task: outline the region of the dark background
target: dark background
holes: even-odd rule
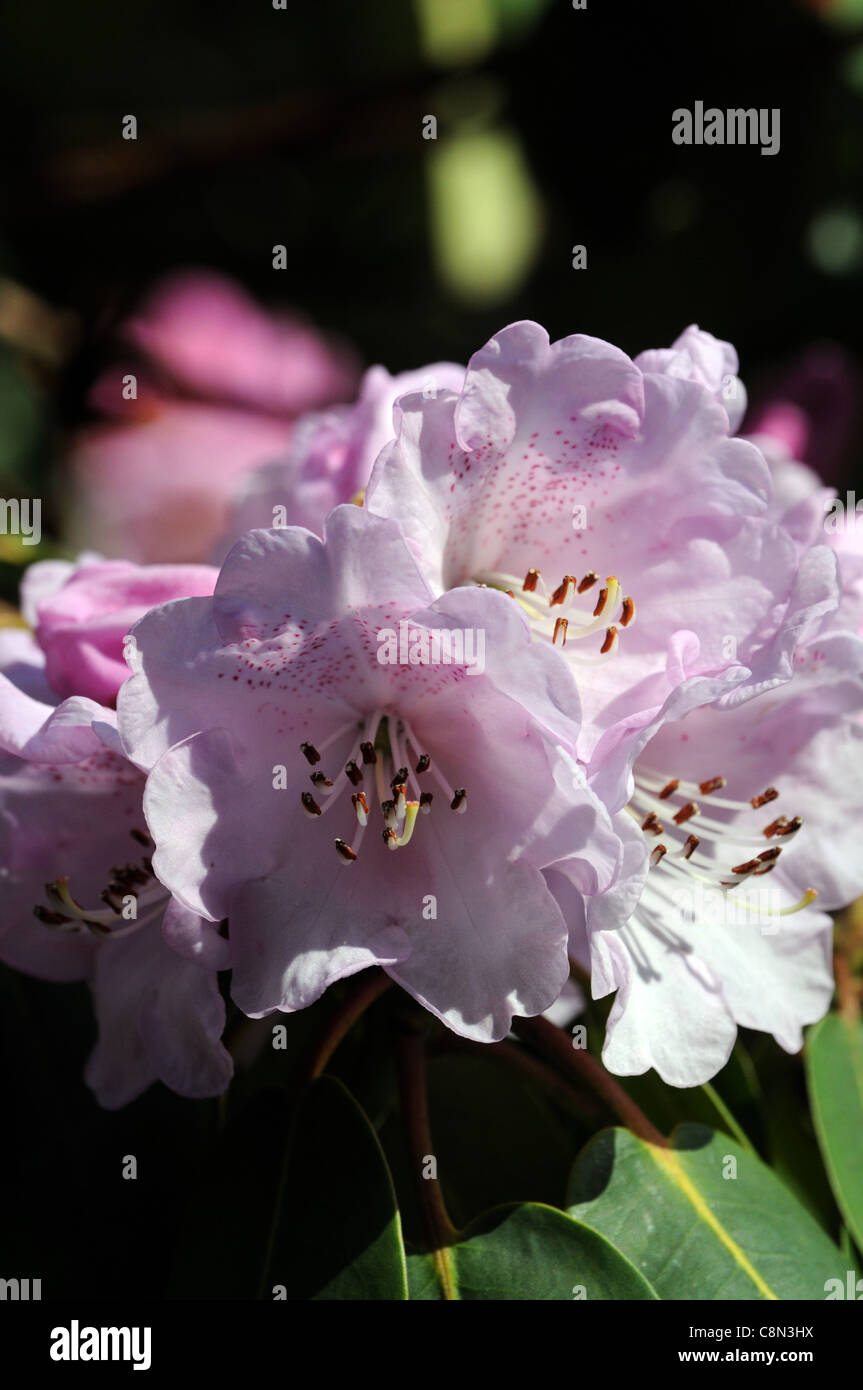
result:
[[[169,0],[141,3],[12,0],[0,22],[0,272],[63,313],[62,351],[43,352],[0,338],[0,477],[5,497],[44,479],[55,523],[63,514],[61,447],[68,431],[88,418],[85,392],[115,349],[114,330],[156,274],[183,265],[208,265],[230,273],[266,302],[292,304],[394,372],[440,358],[464,360],[495,330],[520,316],[541,320],[553,338],[578,331],[607,338],[631,353],[668,343],[691,321],[736,344],[751,394],[812,342],[829,340],[844,350],[852,374],[863,353],[863,143],[863,16],[854,2],[820,6],[787,0],[695,5],[689,0],[621,4],[591,0],[582,12],[559,0],[428,0],[431,32],[410,0],[288,0],[285,12],[265,0]],[[159,1087],[117,1115],[99,1111],[80,1079],[93,1028],[85,987],[44,985],[0,971],[2,1042],[0,1276],[44,1277],[47,1293],[158,1294],[167,1284],[177,1226],[217,1123],[216,1103],[183,1101]],[[676,147],[671,140],[671,112],[701,99],[709,106],[781,107],[781,152],[773,158],[747,147]],[[536,235],[522,262],[509,262],[517,205],[532,207]],[[841,464],[829,481],[851,486],[856,478],[859,431],[842,439]],[[471,237],[498,274],[485,281],[471,271]],[[3,594],[12,598],[20,570],[8,556],[0,568]],[[137,1154],[145,1181],[121,1181],[122,1155]],[[447,174],[454,149],[467,182],[455,195]],[[510,183],[488,182],[492,156],[510,170]],[[122,117],[137,115],[138,141],[120,139]],[[422,117],[437,115],[439,141],[422,140]],[[588,270],[571,269],[572,245],[587,246]],[[272,246],[287,245],[289,269],[273,271]],[[456,36],[444,52],[440,26],[452,14]],[[450,218],[441,231],[441,183]]]

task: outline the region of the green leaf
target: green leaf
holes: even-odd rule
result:
[[[687,1123],[674,1130],[669,1149],[653,1146],[622,1129],[604,1131],[589,1142],[575,1166],[570,1187],[570,1214],[600,1232],[633,1261],[663,1299],[736,1300],[824,1299],[826,1280],[844,1276],[845,1259],[810,1216],[757,1157],[724,1134]]]
[[[656,1300],[657,1294],[629,1260],[599,1234],[553,1208],[532,1202],[497,1208],[475,1221],[461,1234],[458,1242],[437,1258],[446,1260],[452,1297],[464,1301]],[[443,1299],[442,1282],[432,1254],[408,1256],[410,1295],[413,1300]]]
[[[170,1296],[184,1298],[270,1299],[279,1285],[288,1299],[407,1299],[405,1259],[394,1189],[379,1143],[365,1115],[340,1082],[327,1076],[311,1086],[294,1111],[285,1092],[261,1091],[236,1112],[224,1131],[214,1163],[200,1178],[198,1194],[187,1216],[170,1287]]]
[[[340,1082],[326,1075],[311,1087],[298,1112],[281,1195],[275,1213],[264,1287],[266,1297],[274,1286],[283,1286],[288,1299],[402,1301],[408,1298],[407,1275],[396,1196],[382,1150],[367,1117]]]
[[[830,1014],[809,1031],[806,1042],[805,1059],[812,1114],[821,1152],[834,1196],[846,1223],[858,1246],[863,1247],[863,1024],[838,1014]]]
[[[556,1111],[535,1081],[526,1077],[499,1055],[478,1054],[433,1057],[428,1065],[428,1088],[431,1129],[448,1211],[454,1223],[461,1229],[493,1208],[514,1203],[535,1202],[559,1208],[564,1204],[568,1176],[575,1157],[594,1129]]]

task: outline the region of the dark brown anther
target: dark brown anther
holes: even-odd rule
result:
[[[313,744],[309,742],[304,742],[300,744],[301,751],[309,763],[313,765],[317,764],[321,758],[320,754]]]
[[[635,607],[633,599],[627,596],[622,601],[622,612],[619,621],[621,625],[625,627],[629,625],[633,619],[635,614]]]
[[[420,757],[416,765],[415,770],[418,775],[425,772],[429,769],[431,761],[430,757],[427,753],[423,753]]]
[[[396,822],[396,804],[394,800],[387,800],[381,803],[381,811],[386,824],[389,826],[394,826]]]
[[[369,741],[361,743],[360,748],[364,764],[369,765],[377,764],[377,755],[373,743]]]
[[[142,847],[150,849],[154,848],[155,843],[149,835],[145,831],[138,829],[132,829],[130,832],[131,835]]]
[[[455,790],[454,796],[450,804],[450,809],[457,812],[463,812],[466,808],[466,790],[464,788]]]
[[[801,817],[795,816],[781,829],[776,833],[781,836],[785,836],[795,834],[803,826],[803,821]]]
[[[549,606],[555,606],[564,603],[568,596],[570,585],[577,587],[577,580],[575,576],[569,575],[565,575],[559,586],[554,591],[549,600]]]
[[[394,849],[398,847],[398,838],[394,830],[394,829],[388,827],[383,830],[382,835],[383,841],[390,849]]]
[[[652,867],[656,867],[660,862],[667,852],[667,847],[663,844],[659,844],[652,850],[650,857],[650,863]]]
[[[659,835],[664,832],[664,828],[654,812],[650,812],[645,818],[641,826],[642,831]]]
[[[685,842],[682,853],[684,858],[688,860],[700,844],[700,840],[698,836],[690,834]]]
[[[70,924],[72,919],[58,912],[51,911],[43,906],[38,904],[33,907],[34,916],[42,923],[49,926],[58,926]]]
[[[769,849],[758,854],[757,857],[762,863],[775,862],[782,853],[782,846],[774,846]]]
[[[318,771],[310,774],[310,780],[314,786],[318,786],[326,788],[330,788],[334,785],[332,779],[329,779],[323,771]]]
[[[615,643],[618,634],[618,630],[616,626],[612,625],[607,630],[606,635],[600,650],[600,654],[604,655],[611,651]]]
[[[121,914],[123,905],[121,897],[109,888],[102,891],[100,895],[102,901],[117,915]]]
[[[770,838],[775,835],[783,833],[788,825],[788,821],[784,815],[777,818],[764,828],[763,833],[765,837]]]
[[[149,873],[135,865],[129,864],[121,867],[114,866],[111,870],[113,882],[111,886],[122,892],[136,885],[142,886],[149,881]]]
[[[759,859],[751,859],[732,867],[731,872],[737,875],[745,876],[754,872],[760,867],[760,863]]]
[[[774,800],[778,797],[779,793],[777,789],[771,786],[766,789],[765,792],[750,799],[750,803],[754,809],[758,809],[764,805]]]
[[[604,587],[600,590],[599,595],[593,614],[594,617],[598,617],[604,610],[608,596],[608,587]]]
[[[334,841],[336,850],[343,862],[350,864],[356,861],[358,857],[354,850],[342,839],[338,837]]]
[[[591,571],[586,574],[578,584],[577,591],[580,595],[593,587],[598,581],[598,575]]]
[[[703,795],[707,795],[725,787],[726,783],[726,779],[720,775],[699,783],[699,792]]]
[[[697,803],[690,801],[677,812],[673,818],[675,824],[681,825],[700,812]]]
[[[423,813],[427,813],[430,811],[433,799],[433,794],[428,792],[422,792],[420,798],[420,809]]]
[[[395,776],[391,781],[391,788],[395,793],[399,790],[404,791],[405,789],[404,785],[408,777],[408,771],[407,767],[402,767],[397,772]]]
[[[320,807],[310,792],[303,792],[301,795],[301,801],[307,815],[311,817],[321,816],[322,812]]]
[[[346,764],[345,771],[352,785],[357,786],[363,781],[363,774],[361,770],[357,765],[355,761],[351,760]]]
[[[538,581],[540,577],[540,572],[534,568],[530,568],[527,573],[522,586],[524,592],[533,592],[536,590]]]
[[[665,787],[658,793],[658,799],[664,800],[670,797],[677,789],[679,785],[679,779],[673,779],[667,783]]]

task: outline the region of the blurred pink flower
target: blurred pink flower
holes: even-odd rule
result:
[[[748,436],[767,436],[780,443],[791,458],[806,461],[823,478],[832,480],[840,473],[846,448],[854,428],[860,385],[859,373],[846,353],[837,345],[824,343],[811,345],[784,370],[770,375],[754,398],[740,432]]]
[[[352,354],[295,316],[267,314],[233,282],[209,271],[185,271],[163,279],[121,330],[121,338],[140,354],[141,365],[123,361],[98,379],[89,397],[96,411],[111,418],[81,431],[73,442],[69,464],[75,486],[70,529],[74,544],[96,546],[103,554],[146,562],[194,561],[207,559],[224,526],[228,504],[242,475],[285,453],[297,414],[354,397],[360,369]]]

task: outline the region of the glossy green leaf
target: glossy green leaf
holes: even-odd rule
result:
[[[285,1180],[276,1209],[265,1278],[264,1297],[277,1289],[289,1299],[348,1300],[406,1300],[408,1295],[405,1256],[395,1192],[380,1145],[367,1117],[340,1082],[328,1075],[315,1083],[300,1106],[286,1167]]]
[[[622,1129],[603,1131],[586,1146],[573,1171],[570,1188],[570,1214],[603,1234],[639,1268],[663,1299],[743,1300],[823,1299],[826,1280],[844,1276],[845,1259],[811,1217],[762,1162],[726,1135],[696,1125],[683,1125],[674,1131],[669,1148],[653,1146]]]
[[[394,1188],[377,1138],[364,1113],[340,1082],[326,1075],[311,1087],[293,1113],[284,1093],[261,1092],[228,1124],[215,1165],[201,1179],[201,1188],[184,1232],[172,1285],[173,1297],[311,1300],[404,1300],[408,1297],[405,1258]]]
[[[820,1147],[832,1190],[845,1222],[858,1245],[863,1249],[863,1023],[850,1020],[839,1014],[830,1014],[809,1031],[806,1042],[805,1058],[812,1113]]]
[[[445,1297],[463,1301],[653,1300],[658,1296],[630,1261],[599,1234],[553,1208],[533,1203],[511,1205],[490,1211],[464,1231],[457,1244],[436,1256],[425,1254],[408,1256],[410,1295],[414,1300],[441,1300]]]

